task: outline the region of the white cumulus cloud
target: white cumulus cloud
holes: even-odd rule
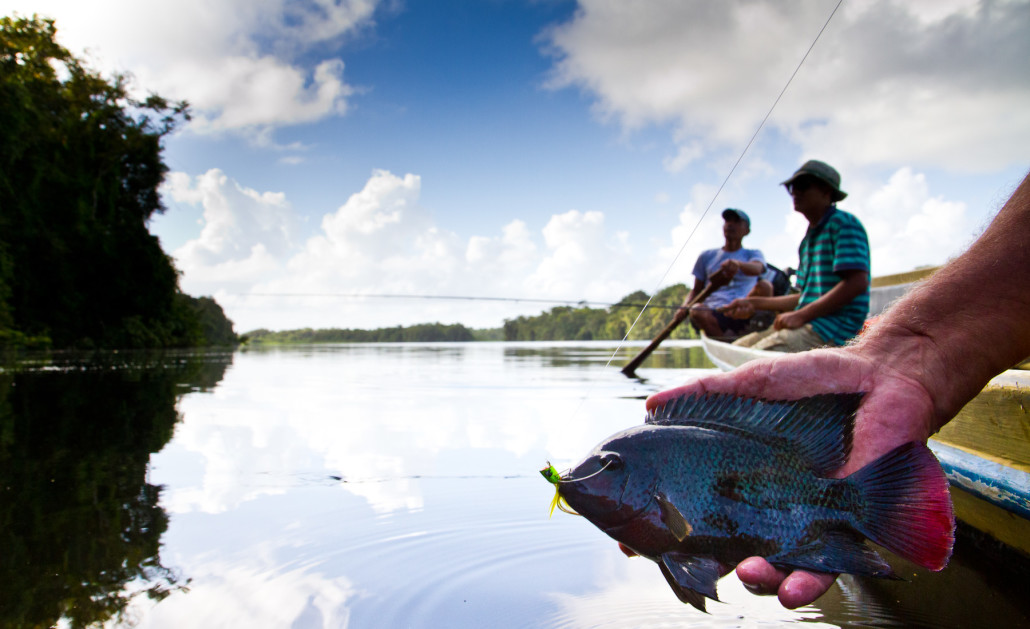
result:
[[[1025,162],[1025,147],[1030,138],[1030,75],[1024,70],[1030,54],[1030,3],[1019,1],[983,2],[976,1],[920,2],[890,0],[882,2],[846,2],[831,21],[773,114],[768,126],[798,143],[803,154],[824,156],[836,164],[937,167],[969,172],[987,171]],[[582,0],[575,18],[550,30],[545,41],[555,59],[552,86],[576,86],[595,98],[598,113],[631,129],[650,124],[671,125],[682,148],[665,162],[673,172],[693,160],[702,146],[708,151],[738,152],[758,126],[830,14],[834,3],[677,0],[634,3]]]
[[[185,276],[184,283],[188,287],[194,277],[202,277],[204,282],[219,284],[224,291],[227,287],[239,289],[277,269],[282,258],[292,250],[297,221],[294,213],[282,193],[260,192],[241,186],[218,169],[213,169],[193,179],[184,173],[172,173],[162,190],[176,202],[198,204],[203,207],[203,226],[198,237],[186,243],[173,254]]]
[[[361,190],[352,194],[335,211],[325,214],[316,233],[301,242],[296,235],[299,222],[294,209],[282,193],[249,189],[216,169],[197,177],[172,172],[163,190],[176,203],[202,206],[202,232],[172,254],[183,273],[181,285],[190,294],[215,296],[241,332],[261,327],[280,329],[303,327],[381,327],[437,321],[489,327],[499,326],[505,317],[536,313],[547,304],[535,303],[422,301],[353,299],[361,295],[485,296],[506,298],[613,301],[638,288],[635,280],[640,271],[631,261],[627,234],[607,230],[602,212],[573,210],[552,217],[536,229],[514,218],[495,235],[473,235],[465,239],[439,224],[421,203],[421,178],[416,174],[396,175],[384,170],[374,171]]]
[[[414,174],[398,175],[382,170],[373,172],[366,184],[322,220],[315,235],[299,240],[295,210],[282,193],[249,189],[214,169],[196,178],[173,172],[164,190],[179,204],[190,203],[203,207],[202,232],[174,253],[186,293],[215,296],[240,331],[310,327],[374,328],[438,321],[484,327],[498,327],[506,317],[539,313],[547,304],[383,298],[379,295],[465,296],[568,300],[614,301],[638,289],[649,291],[680,282],[692,284],[690,273],[697,255],[704,249],[722,246],[720,205],[702,220],[703,202],[714,192],[711,186],[698,184],[666,237],[641,250],[630,247],[628,234],[608,228],[602,212],[572,210],[551,216],[545,224],[534,228],[521,220],[511,220],[498,234],[461,237],[438,223],[420,201],[422,178]],[[862,219],[870,236],[874,275],[905,271],[924,264],[940,264],[970,243],[977,218],[968,216],[965,205],[931,193],[924,174],[903,167],[884,181],[860,188],[841,205]],[[762,249],[768,261],[781,267],[797,265],[797,247],[808,225],[800,215],[785,208],[781,224],[768,224],[745,240],[746,246]]]
[[[60,43],[106,72],[129,72],[136,78],[135,87],[173,99],[189,101],[195,117],[190,129],[198,132],[243,131],[258,140],[267,139],[267,128],[313,121],[345,113],[355,88],[344,80],[344,61],[331,55],[321,44],[353,35],[370,26],[377,0],[322,0],[300,3],[283,0],[97,0],[83,3],[76,0],[3,0],[0,4],[4,14],[37,15],[56,18]]]
[[[925,177],[906,167],[894,173],[886,184],[872,194],[860,209],[870,240],[874,268],[881,274],[904,272],[923,265],[943,263],[945,257],[955,256],[971,243],[974,235],[967,224],[965,203],[946,201],[942,196],[931,196]]]

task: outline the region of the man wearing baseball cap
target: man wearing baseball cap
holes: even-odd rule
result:
[[[757,309],[779,311],[771,328],[742,337],[734,343],[761,349],[795,352],[825,346],[842,346],[860,331],[868,313],[870,260],[867,234],[862,224],[855,216],[835,206],[848,195],[840,189],[840,175],[834,168],[821,161],[809,160],[783,183],[792,198],[794,210],[802,214],[809,222],[808,230],[799,247],[800,262],[797,273],[797,286],[801,293],[772,297],[747,297],[735,300],[724,309],[729,316],[747,318]]]
[[[750,219],[744,211],[728,207],[722,212],[724,243],[723,248],[706,250],[699,255],[693,270],[695,282],[677,316],[684,316],[683,308],[699,294],[710,281],[716,288],[702,303],[694,305],[689,311],[690,321],[694,328],[714,337],[738,337],[748,326],[748,319],[732,318],[716,310],[738,298],[749,295],[755,287],[766,267],[764,257],[760,250],[742,248],[742,240],[750,231]],[[771,284],[763,294],[772,295]]]

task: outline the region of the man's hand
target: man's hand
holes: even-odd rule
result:
[[[739,319],[748,319],[755,315],[756,309],[747,297],[735,299],[719,310],[728,317]]]
[[[646,402],[649,411],[672,398],[685,394],[715,392],[777,400],[791,400],[822,393],[866,392],[857,412],[852,451],[847,463],[832,475],[839,478],[849,475],[899,445],[912,441],[925,442],[933,431],[934,406],[929,393],[915,380],[891,367],[890,362],[859,345],[850,347],[816,350],[748,363],[732,372],[705,377],[687,385],[653,395]],[[750,591],[759,594],[777,594],[782,605],[792,609],[813,602],[830,588],[836,575],[799,570],[790,571],[778,569],[759,556],[741,561],[736,568],[737,576]]]
[[[730,283],[740,268],[740,264],[735,260],[725,260],[720,266],[720,268],[709,276],[708,281],[710,284],[717,288],[724,286]]]
[[[784,312],[777,315],[772,326],[774,330],[791,329],[797,329],[809,322],[807,318],[801,311],[795,310],[794,311]]]
[[[741,265],[739,261],[734,259],[728,259],[721,262],[719,273],[724,274],[727,278],[731,279],[741,270]]]

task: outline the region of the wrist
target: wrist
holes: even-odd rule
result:
[[[932,425],[928,427],[928,434],[933,434],[952,418],[986,384],[990,376],[982,381],[969,379],[970,365],[954,364],[941,341],[924,332],[901,323],[881,323],[862,335],[852,348],[879,370],[894,372],[895,376],[913,382],[925,391],[933,406]]]
[[[787,313],[796,321],[800,321],[799,326],[810,322],[817,317],[813,315],[811,304],[792,310]]]

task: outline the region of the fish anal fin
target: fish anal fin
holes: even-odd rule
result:
[[[853,532],[841,530],[826,532],[817,540],[798,548],[792,549],[767,557],[767,561],[775,566],[782,568],[793,568],[833,574],[842,573],[882,578],[897,579],[890,565],[874,550],[865,544],[861,536]]]
[[[663,494],[657,494],[655,498],[661,512],[661,518],[678,541],[683,541],[692,532],[693,528],[676,506],[669,501]]]
[[[688,603],[701,611],[705,611],[705,597],[718,601],[716,583],[724,572],[722,564],[713,558],[693,556],[678,552],[669,552],[661,555],[658,562],[663,574],[679,599],[684,603]]]

